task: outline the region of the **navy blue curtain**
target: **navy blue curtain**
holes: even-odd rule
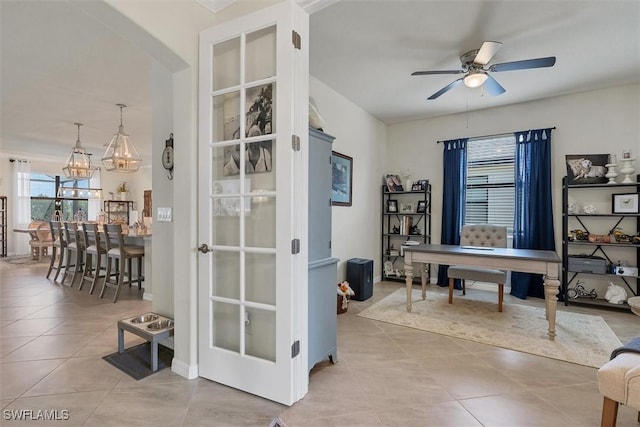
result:
[[[461,228],[464,222],[465,210],[467,158],[467,144],[468,138],[444,141],[443,166],[443,203],[442,207],[441,244],[459,245]],[[447,273],[448,265],[440,265],[438,272],[438,285],[443,286],[448,286],[447,277]],[[457,282],[456,287],[461,286]]]
[[[552,201],[551,164],[551,129],[538,129],[522,132],[515,132],[516,142],[515,165],[515,209],[513,247],[525,249],[555,250]],[[543,275],[518,272],[512,272],[511,279],[511,295],[524,299],[528,296],[544,298]]]

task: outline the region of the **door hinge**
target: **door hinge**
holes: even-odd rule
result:
[[[300,151],[300,137],[296,135],[292,135],[292,147],[293,151]]]
[[[299,33],[298,33],[294,30],[292,30],[292,41],[294,48],[299,49],[301,49],[301,37]]]
[[[293,239],[291,242],[291,253],[294,254],[298,254],[300,251],[300,239]]]
[[[291,357],[292,359],[296,357],[300,352],[300,342],[301,341],[297,340],[292,344],[291,349]]]

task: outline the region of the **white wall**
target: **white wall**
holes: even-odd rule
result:
[[[332,255],[340,260],[338,264],[338,280],[346,280],[346,261],[351,258],[373,259],[374,263],[374,277],[380,275],[380,254],[381,248],[380,225],[380,190],[382,183],[382,177],[387,159],[386,147],[387,143],[387,128],[383,123],[317,79],[311,77],[309,91],[316,102],[319,111],[326,124],[324,131],[336,138],[333,145],[333,150],[353,158],[353,178],[352,207],[332,206]]]
[[[431,180],[433,204],[432,213],[433,237],[432,242],[439,243],[441,228],[442,180],[442,146],[435,141],[464,137],[469,137],[539,128],[556,127],[552,134],[553,192],[554,221],[557,252],[561,253],[561,196],[561,179],[566,175],[565,154],[603,154],[616,153],[620,159],[623,148],[631,148],[636,159],[640,153],[640,85],[627,85],[608,89],[597,90],[497,108],[399,124],[389,126],[388,159],[388,169],[398,171],[405,167],[411,167],[415,179],[418,175]],[[607,203],[609,195],[600,203]],[[603,196],[593,193],[595,198]],[[639,169],[637,159],[635,167]]]

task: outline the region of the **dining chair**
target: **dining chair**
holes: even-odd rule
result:
[[[93,294],[96,283],[100,277],[106,277],[100,275],[101,269],[101,262],[103,255],[106,255],[107,251],[105,241],[101,238],[98,224],[86,222],[82,226],[82,230],[84,238],[85,247],[84,254],[84,267],[78,290],[81,290],[85,281],[91,281],[91,286],[88,294]],[[93,267],[94,261],[95,257],[95,268]]]
[[[498,283],[498,311],[502,312],[503,308],[504,284],[508,275],[505,271],[494,269],[453,265],[448,268],[449,288],[449,304],[453,304],[453,299],[454,279],[462,279],[462,295],[466,295],[466,280],[471,280],[494,283]],[[477,225],[463,225],[460,238],[460,246],[498,247],[503,248],[507,248],[507,233],[506,226],[496,226],[488,224],[481,224]]]
[[[43,221],[34,221],[29,224],[29,228],[35,230],[34,232],[30,232],[31,239],[29,243],[33,259],[37,258],[39,262],[42,261],[42,255],[48,255],[48,248],[53,245],[53,241],[48,223]]]
[[[60,272],[63,267],[64,253],[66,250],[66,240],[64,236],[63,227],[61,221],[49,221],[49,223],[52,239],[52,251],[50,263],[46,278],[49,278],[57,258],[56,273],[54,277],[54,282],[56,281]]]
[[[141,285],[144,278],[142,268],[144,253],[144,246],[134,245],[125,245],[121,224],[104,224],[104,231],[107,254],[107,265],[105,277],[100,295],[101,299],[104,295],[105,291],[108,284],[115,285],[116,287],[113,299],[114,304],[116,302],[122,285],[126,283],[130,286],[134,282],[138,282],[138,288],[142,290]],[[112,263],[116,265],[117,277],[116,282],[111,281],[111,275]],[[133,258],[137,259],[137,277],[133,278],[132,263]],[[125,280],[125,263],[126,265],[126,272],[127,280]]]
[[[61,282],[63,284],[68,274],[73,273],[70,285],[72,287],[79,274],[83,268],[83,258],[85,246],[83,237],[76,222],[64,222],[65,237],[67,242],[66,249],[66,264],[64,273]],[[70,270],[72,266],[74,270]]]

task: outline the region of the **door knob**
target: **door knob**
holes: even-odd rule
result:
[[[199,252],[206,253],[214,251],[210,248],[208,246],[205,242],[198,247]]]

